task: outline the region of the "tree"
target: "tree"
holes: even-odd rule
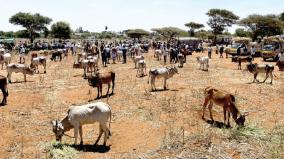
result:
[[[279,20],[284,21],[284,12],[280,14],[279,19]]]
[[[71,32],[72,32],[69,24],[65,22],[60,21],[56,23],[51,26],[51,33],[54,38],[65,39],[69,39],[71,36]]]
[[[211,9],[205,14],[209,16],[209,19],[207,23],[212,29],[212,31],[215,37],[214,38],[214,43],[216,43],[216,41],[217,35],[222,33],[227,27],[231,27],[232,25],[236,23],[236,21],[240,18],[232,12],[224,9]]]
[[[128,37],[133,38],[138,38],[139,39],[143,36],[148,36],[150,33],[149,32],[142,29],[130,29],[126,30],[126,33]]]
[[[190,35],[190,36],[194,36],[195,30],[203,28],[204,26],[205,25],[194,22],[188,22],[190,23],[186,23],[185,26],[187,26],[190,30],[189,29]]]
[[[249,37],[250,36],[250,32],[249,32],[242,28],[237,28],[235,31],[235,36],[240,37]]]
[[[251,33],[251,37],[254,42],[258,37],[260,37],[270,36],[282,34],[283,24],[284,22],[280,21],[275,15],[262,15],[252,14],[254,15],[249,15],[249,16],[239,21],[239,24],[242,26],[246,27]]]
[[[20,12],[12,16],[9,20],[9,22],[16,25],[20,25],[24,27],[29,33],[29,37],[31,42],[33,42],[35,34],[43,30],[48,25],[49,25],[52,20],[52,19],[49,18],[41,15],[39,13],[33,14]]]
[[[165,27],[161,28],[154,28],[150,30],[157,32],[157,34],[158,34],[164,37],[168,43],[169,42],[171,41],[176,37],[178,36],[183,32],[185,31],[176,27]]]

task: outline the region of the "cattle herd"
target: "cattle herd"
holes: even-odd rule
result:
[[[136,77],[140,78],[148,75],[148,83],[150,83],[152,92],[157,90],[155,83],[156,79],[162,78],[164,82],[163,85],[165,91],[167,87],[166,81],[179,73],[178,66],[181,70],[186,62],[186,56],[189,55],[186,44],[181,44],[177,46],[173,44],[166,44],[159,42],[154,45],[147,41],[141,42],[134,42],[126,41],[117,43],[113,42],[102,41],[93,43],[88,42],[82,44],[78,43],[77,49],[70,48],[47,50],[41,50],[30,52],[24,56],[31,56],[31,61],[25,61],[25,64],[19,63],[11,63],[11,58],[18,56],[13,56],[8,51],[1,49],[0,60],[3,69],[4,63],[7,71],[7,76],[0,76],[0,85],[3,95],[2,105],[6,105],[8,93],[7,82],[12,83],[12,73],[22,73],[24,76],[24,81],[26,81],[26,75],[32,75],[41,72],[39,66],[43,66],[43,73],[47,73],[47,64],[53,62],[61,62],[71,50],[74,57],[73,69],[83,69],[82,75],[88,82],[91,87],[97,87],[97,100],[103,96],[103,85],[108,85],[106,96],[110,95],[109,90],[111,86],[111,94],[114,94],[116,74],[114,71],[103,71],[103,67],[100,67],[100,59],[105,67],[112,59],[113,63],[120,62],[126,63],[126,58],[132,59],[134,64],[134,68],[137,69]],[[82,133],[82,126],[85,124],[91,124],[95,122],[99,122],[99,137],[95,143],[97,144],[104,132],[104,146],[111,133],[110,134],[111,108],[108,104],[101,102],[97,102],[80,106],[74,106],[70,107],[65,118],[61,121],[52,121],[52,129],[56,136],[56,140],[60,140],[67,130],[74,128],[75,145],[77,142],[78,132],[81,139],[81,144],[83,144]],[[224,115],[224,123],[230,126],[230,118],[231,114],[237,125],[244,126],[245,118],[249,113],[243,113],[237,108],[235,96],[228,92],[212,87],[206,87],[204,93],[205,97],[203,107],[203,113],[202,118],[205,119],[205,108],[209,107],[210,118],[213,122],[212,108],[214,103],[223,107]],[[258,81],[257,77],[259,73],[265,73],[266,77],[264,81],[270,76],[272,85],[274,66],[270,64],[260,65],[262,64],[252,63],[253,59],[250,57],[233,57],[231,61],[239,63],[238,69],[241,69],[241,63],[248,62],[246,69],[255,76],[253,82]],[[167,64],[167,57],[169,54],[171,66],[163,66],[155,68],[150,68],[147,73],[147,62],[144,53],[146,53],[151,46],[153,51],[152,60],[160,60],[164,59],[164,64]],[[200,66],[199,68],[205,71],[209,70],[210,57],[204,56],[197,56],[197,62]]]

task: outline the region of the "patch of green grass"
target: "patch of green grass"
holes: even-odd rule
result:
[[[48,154],[50,158],[55,159],[75,159],[79,158],[78,155],[78,151],[72,147],[66,144],[63,144],[59,142],[53,141],[51,142],[50,142],[43,144],[43,148]]]
[[[284,126],[282,125],[276,125],[269,134],[269,140],[268,144],[270,156],[272,158],[276,158],[278,159],[283,158],[284,154]]]
[[[232,128],[229,132],[229,138],[232,139],[240,141],[246,141],[252,139],[265,139],[266,136],[265,131],[256,124],[250,124],[243,127],[236,127]]]

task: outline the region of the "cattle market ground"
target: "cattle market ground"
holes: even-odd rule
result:
[[[109,69],[115,71],[117,75],[116,80],[115,94],[108,99],[104,98],[96,101],[109,102],[113,112],[111,127],[112,135],[108,143],[111,147],[104,148],[99,146],[95,147],[93,145],[98,135],[98,124],[83,126],[84,147],[78,151],[80,158],[167,158],[236,158],[283,158],[284,142],[283,126],[284,112],[284,74],[275,67],[275,80],[273,84],[265,83],[260,84],[252,83],[253,75],[244,70],[237,70],[237,63],[231,63],[231,59],[220,59],[215,53],[210,63],[209,72],[199,70],[195,56],[206,55],[196,53],[192,56],[188,56],[188,60],[184,67],[179,69],[179,74],[168,80],[168,90],[162,91],[150,92],[150,87],[147,83],[148,77],[140,78],[135,77],[136,73],[133,62],[129,60],[127,64],[111,64],[106,68],[99,67],[103,70]],[[0,108],[0,158],[49,158],[42,145],[55,139],[51,126],[51,120],[64,118],[69,106],[85,104],[96,97],[97,93],[96,89],[90,88],[87,81],[82,78],[82,70],[72,69],[74,58],[69,56],[61,62],[48,62],[47,74],[37,74],[33,76],[27,76],[28,81],[23,83],[23,74],[12,74],[13,83],[8,85],[9,90],[8,105]],[[246,122],[247,127],[243,129],[219,129],[217,124],[212,125],[201,119],[204,90],[206,86],[211,86],[228,91],[236,95],[237,104],[242,111],[251,111]],[[147,69],[157,66],[161,66],[163,62],[153,59],[153,51],[146,54]],[[217,121],[223,121],[223,108],[214,105],[213,114]],[[64,136],[63,141],[72,145],[74,139]],[[158,79],[157,87],[162,88],[162,81]],[[7,75],[6,70],[1,70],[1,75]],[[255,62],[263,63],[262,59],[256,59]],[[73,129],[68,134],[73,137]],[[102,93],[106,94],[106,85]],[[17,62],[17,55],[12,61]],[[43,72],[41,65],[39,70]],[[234,128],[236,126],[231,119]],[[264,79],[263,75],[258,78]],[[207,110],[206,119],[209,115]]]

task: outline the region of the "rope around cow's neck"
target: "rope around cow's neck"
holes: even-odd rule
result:
[[[76,138],[67,134],[63,133],[63,135],[71,138]]]

